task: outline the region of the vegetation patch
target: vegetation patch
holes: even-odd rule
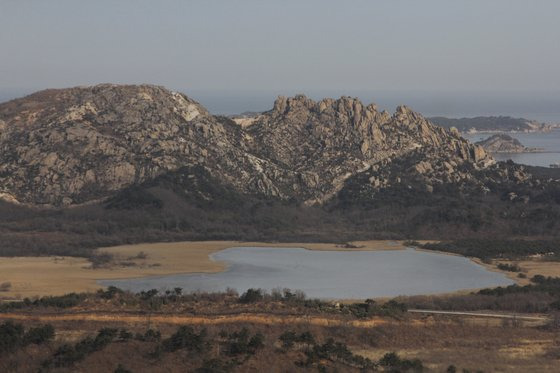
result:
[[[425,249],[441,251],[454,253],[469,257],[476,257],[483,260],[490,259],[519,259],[531,256],[543,257],[549,260],[558,260],[560,257],[560,240],[507,240],[485,239],[463,239],[451,241],[425,243],[425,244],[414,243],[414,245]]]
[[[42,325],[37,327],[33,327],[26,330],[22,324],[18,324],[8,321],[0,324],[0,354],[13,351],[19,348],[32,344],[40,345],[53,339],[55,334],[53,326],[49,324]]]

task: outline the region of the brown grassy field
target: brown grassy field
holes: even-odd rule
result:
[[[58,317],[52,314],[47,317],[36,315],[23,321],[26,328],[48,320],[56,329],[56,339],[45,346],[29,346],[9,355],[0,355],[0,371],[26,372],[33,371],[63,343],[75,343],[88,336],[93,336],[101,327],[123,328],[134,334],[143,333],[149,328],[160,330],[163,338],[168,338],[181,325],[192,325],[197,330],[206,329],[209,338],[219,339],[220,331],[226,330],[230,332],[246,327],[253,333],[260,332],[265,336],[263,348],[245,360],[233,372],[255,371],[280,372],[317,371],[316,367],[304,368],[296,366],[295,362],[304,358],[303,353],[296,351],[282,351],[278,338],[286,329],[300,333],[308,330],[320,344],[330,338],[345,343],[353,353],[375,360],[380,359],[384,354],[394,351],[404,358],[422,360],[426,372],[444,372],[450,364],[459,370],[494,372],[557,372],[560,355],[560,340],[557,331],[522,324],[507,325],[497,320],[455,317],[428,317],[416,316],[398,320],[388,318],[362,321],[362,325],[349,323],[341,324],[337,318],[329,321],[326,317],[322,322],[290,322],[289,318],[262,315],[263,319],[255,319],[254,316],[213,318],[211,322],[202,317],[195,317],[190,320],[184,316],[179,320],[174,316],[154,315],[150,318],[144,314],[131,321],[131,315],[114,314],[110,317],[87,320]],[[56,369],[57,372],[112,372],[120,364],[134,372],[176,372],[191,371],[202,364],[203,358],[200,354],[183,351],[164,354],[156,358],[149,356],[157,344],[132,340],[114,342],[104,349],[90,354],[84,359],[69,367]],[[216,346],[206,353],[207,357],[227,359],[227,355]],[[360,371],[334,362],[326,362],[326,366],[342,371]]]
[[[328,355],[304,364],[310,353],[330,339],[347,347],[352,354],[378,362],[387,353],[396,352],[401,359],[422,361],[424,372],[445,372],[451,364],[460,372],[464,369],[474,372],[555,372],[560,361],[560,316],[550,313],[539,316],[507,312],[489,315],[443,315],[406,312],[397,302],[364,302],[351,305],[343,305],[306,299],[286,292],[282,294],[266,294],[250,301],[234,292],[183,294],[179,291],[160,294],[150,293],[135,294],[112,289],[103,292],[59,297],[54,301],[5,303],[0,310],[0,343],[4,337],[1,324],[8,321],[18,323],[26,330],[48,323],[55,328],[54,338],[38,344],[12,344],[17,347],[7,350],[12,345],[0,344],[0,372],[36,372],[43,363],[50,361],[48,371],[65,372],[114,372],[120,363],[131,372],[172,372],[195,371],[213,359],[232,364],[228,369],[201,370],[201,372],[281,372],[316,371],[322,366],[328,371],[351,372],[363,371],[358,364],[343,359],[344,355]],[[228,335],[241,331],[245,327],[251,335],[262,334],[262,346],[252,353],[232,354]],[[314,341],[302,343],[286,348],[279,337],[287,331],[312,334]],[[204,335],[203,350],[194,350],[188,346],[199,337],[170,338],[186,325],[196,334]],[[113,328],[115,333],[108,342],[79,354],[77,346],[92,345],[103,328]],[[149,329],[159,331],[162,336],[156,340],[142,337]],[[173,340],[190,342],[178,349],[168,349],[168,343]],[[364,315],[362,306],[373,307]],[[56,365],[61,356],[65,357],[60,366]],[[379,371],[395,371],[380,367]],[[123,338],[123,328],[128,336]]]
[[[502,273],[520,285],[526,285],[531,283],[530,279],[536,275],[541,275],[547,277],[560,277],[560,261],[548,261],[540,258],[517,260],[493,260],[490,262],[485,262],[476,258],[471,259],[489,270]],[[515,272],[505,271],[498,268],[498,264],[516,265],[521,268],[521,272]],[[517,275],[521,273],[525,275],[525,277],[521,278]]]

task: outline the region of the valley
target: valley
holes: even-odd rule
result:
[[[0,362],[0,373],[367,373],[558,373],[560,364],[560,52],[558,45],[560,2],[510,0],[432,1],[163,1],[104,0],[92,1],[0,1]]]
[[[554,371],[558,353],[556,336],[560,270],[557,244],[560,219],[560,173],[555,169],[500,162],[482,148],[463,139],[456,130],[441,129],[404,105],[391,114],[349,97],[313,101],[302,95],[277,99],[272,110],[243,119],[242,123],[212,114],[191,98],[156,86],[105,85],[45,91],[0,105],[0,193],[0,322],[0,338],[22,338],[0,353],[0,369],[24,371],[41,367],[53,371],[134,370],[173,371],[177,369],[205,372],[258,371],[272,361],[279,371],[301,370],[464,371]],[[238,277],[224,279],[229,286],[203,291],[187,286],[200,276],[205,284],[230,274]],[[219,261],[228,248],[247,253],[241,263]],[[269,252],[282,259],[276,263],[256,260]],[[301,268],[286,275],[275,281],[272,274]],[[245,275],[254,281],[235,285]],[[271,283],[257,288],[265,277]],[[338,263],[326,258],[340,256]],[[249,270],[234,271],[245,264]]]

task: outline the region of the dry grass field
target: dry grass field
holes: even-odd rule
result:
[[[251,333],[259,332],[265,335],[264,347],[233,370],[237,372],[254,371],[286,372],[317,371],[316,367],[302,368],[295,365],[305,357],[300,353],[281,351],[279,337],[286,329],[299,333],[310,331],[317,341],[322,343],[329,338],[345,343],[353,353],[377,361],[389,352],[396,352],[401,358],[422,360],[425,372],[445,372],[450,365],[454,365],[459,372],[466,369],[472,372],[557,372],[560,361],[560,338],[555,331],[523,324],[507,325],[497,320],[442,316],[434,317],[415,316],[400,320],[390,318],[362,321],[354,325],[350,323],[341,324],[339,320],[318,319],[310,318],[309,322],[270,315],[263,319],[247,316],[232,316],[207,320],[203,317],[184,317],[158,315],[137,317],[130,321],[131,315],[93,318],[89,320],[58,317],[52,314],[47,317],[38,317],[34,320],[18,320],[28,327],[46,322],[52,323],[56,331],[56,339],[47,346],[30,346],[9,355],[0,356],[0,368],[17,367],[22,372],[29,368],[35,368],[63,343],[76,343],[104,327],[125,329],[134,334],[143,333],[149,328],[161,331],[162,338],[168,338],[181,325],[191,325],[197,330],[205,329],[209,338],[216,338],[222,330],[235,331],[247,326]],[[155,350],[155,343],[132,340],[114,342],[104,349],[92,353],[82,360],[67,368],[57,369],[57,372],[111,372],[120,364],[134,372],[171,372],[190,371],[202,363],[202,357],[197,354],[184,352],[166,353],[157,358],[150,357],[150,353]],[[218,348],[213,348],[207,353],[209,357],[227,359],[227,355]],[[360,371],[347,366],[326,362],[339,371]],[[4,319],[0,313],[0,323]]]

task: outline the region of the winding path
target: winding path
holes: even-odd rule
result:
[[[461,316],[484,317],[490,318],[513,319],[531,321],[546,321],[550,319],[545,316],[530,316],[515,314],[509,314],[487,313],[472,312],[462,311],[448,311],[432,310],[412,309],[407,311],[411,313],[430,314],[452,315]]]
[[[262,314],[244,313],[229,315],[205,316],[198,316],[174,314],[133,314],[85,312],[83,313],[32,314],[30,313],[0,313],[0,320],[17,320],[21,321],[32,320],[44,322],[65,321],[117,322],[132,323],[148,323],[210,325],[233,323],[276,324],[302,324],[322,326],[350,326],[362,328],[368,328],[387,323],[391,321],[381,318],[370,318],[366,320],[346,320],[338,318],[330,318],[315,316],[305,316]]]
[[[45,322],[68,321],[113,322],[119,322],[135,324],[141,323],[211,325],[234,323],[272,324],[303,324],[321,326],[349,326],[361,328],[369,328],[394,321],[387,318],[376,317],[358,320],[347,320],[340,318],[331,318],[319,316],[259,314],[253,313],[241,313],[237,314],[204,316],[173,314],[141,314],[98,312],[69,312],[67,313],[46,314],[20,313],[0,313],[0,320],[17,320],[22,321],[31,320]],[[478,317],[522,320],[523,321],[549,321],[547,316],[533,316],[513,314],[448,311],[413,309],[409,313],[424,314]],[[412,320],[412,323],[421,322],[418,320]]]

